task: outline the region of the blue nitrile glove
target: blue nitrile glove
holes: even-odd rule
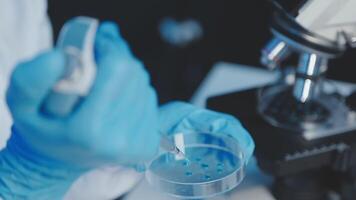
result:
[[[7,148],[0,153],[0,196],[6,199],[43,199],[60,199],[73,180],[86,170],[104,164],[130,165],[151,159],[157,152],[159,145],[158,120],[158,109],[156,95],[150,84],[149,76],[142,64],[132,55],[128,46],[119,34],[116,26],[110,23],[106,23],[101,25],[98,31],[95,46],[96,61],[98,66],[98,73],[91,92],[67,118],[52,118],[43,114],[41,106],[54,85],[61,76],[64,69],[65,59],[62,53],[55,50],[41,55],[33,60],[19,65],[14,71],[7,96],[8,104],[14,119],[13,132]]]
[[[165,134],[186,133],[200,133],[223,134],[229,135],[237,139],[241,148],[244,152],[246,159],[246,165],[248,161],[252,156],[255,146],[254,142],[252,138],[248,132],[244,129],[239,121],[235,118],[233,116],[208,110],[196,107],[190,104],[181,102],[173,102],[165,105],[160,108],[160,132]]]

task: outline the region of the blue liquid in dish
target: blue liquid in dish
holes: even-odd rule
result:
[[[183,164],[182,162],[183,166],[188,166],[189,164],[189,160],[188,159],[184,159]]]
[[[217,168],[221,169],[225,166],[224,165],[223,163],[217,163]]]
[[[180,159],[173,153],[167,153],[160,156],[155,160],[151,163],[150,170],[153,173],[157,175],[162,179],[182,183],[202,183],[216,180],[227,176],[231,174],[242,167],[242,162],[240,158],[226,150],[221,148],[201,147],[189,147],[185,149],[185,159]]]
[[[186,174],[184,175],[188,176],[192,176],[194,174],[191,172],[186,172]]]
[[[201,163],[201,168],[207,170],[209,167],[209,165],[204,163],[202,165]]]
[[[209,175],[205,175],[205,180],[209,181],[211,178]]]

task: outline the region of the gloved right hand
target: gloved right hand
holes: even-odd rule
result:
[[[95,52],[98,69],[96,80],[90,93],[68,117],[62,118],[52,118],[41,112],[41,108],[47,96],[64,71],[65,67],[65,56],[57,50],[48,52],[18,66],[13,73],[7,95],[7,101],[14,120],[12,135],[5,150],[0,152],[0,197],[7,199],[61,199],[75,179],[87,170],[105,164],[133,165],[150,159],[155,155],[159,145],[157,97],[149,82],[149,77],[142,64],[132,55],[128,46],[118,32],[117,26],[108,22],[100,26],[97,35],[95,45]]]
[[[157,100],[155,92],[150,85],[149,75],[145,70],[142,63],[133,56],[127,44],[119,34],[116,25],[109,23],[104,23],[99,28],[95,44],[95,51],[98,73],[93,87],[90,93],[70,116],[63,118],[52,118],[43,114],[40,109],[45,98],[49,93],[64,71],[65,58],[61,52],[55,51],[45,53],[31,61],[23,63],[17,67],[13,74],[7,96],[7,101],[14,119],[13,134],[17,135],[15,140],[9,141],[16,144],[18,139],[24,141],[30,148],[47,157],[57,160],[63,161],[75,166],[92,167],[108,162],[127,165],[150,159],[156,152],[159,145]]]

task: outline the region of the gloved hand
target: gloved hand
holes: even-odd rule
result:
[[[212,111],[196,107],[192,105],[186,103],[180,102],[173,102],[165,105],[160,108],[160,132],[165,134],[186,133],[198,133],[200,132],[214,134],[226,134],[236,138],[243,151],[246,158],[246,164],[252,156],[255,147],[254,142],[249,133],[244,129],[239,121],[232,116],[225,114]]]
[[[51,118],[41,113],[41,106],[54,85],[64,72],[65,58],[62,53],[56,50],[42,54],[31,61],[20,64],[14,71],[7,96],[7,101],[14,119],[13,132],[6,150],[0,153],[0,194],[6,199],[60,199],[73,180],[86,170],[107,163],[113,164],[128,165],[148,160],[155,155],[159,145],[157,97],[149,82],[149,76],[142,64],[132,55],[128,46],[119,34],[116,26],[110,23],[104,23],[99,28],[95,43],[95,52],[98,69],[96,80],[90,93],[80,104],[69,117],[61,118]]]

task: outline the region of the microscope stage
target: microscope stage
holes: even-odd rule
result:
[[[282,176],[307,170],[316,169],[326,166],[334,166],[339,170],[343,170],[353,164],[352,160],[356,160],[356,130],[341,132],[311,139],[307,139],[300,130],[280,127],[272,125],[258,112],[258,100],[257,96],[260,88],[255,88],[249,90],[213,97],[208,100],[208,107],[211,109],[231,114],[239,119],[246,129],[250,132],[254,139],[256,144],[256,154],[260,168],[268,173],[277,176]],[[329,114],[324,110],[318,108],[322,114],[326,116]],[[323,120],[323,118],[315,118],[313,115],[313,120]]]

